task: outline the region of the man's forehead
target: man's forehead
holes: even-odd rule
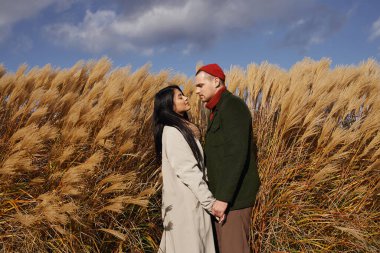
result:
[[[208,79],[207,77],[207,73],[203,72],[201,72],[199,73],[195,76],[195,82],[197,83],[201,83],[206,82],[204,81]]]
[[[204,84],[206,79],[204,78],[195,78],[195,82],[193,83],[197,86],[202,85]]]
[[[201,72],[197,73],[196,77],[200,78],[204,78],[207,74],[208,75],[206,72],[202,71],[199,71]]]

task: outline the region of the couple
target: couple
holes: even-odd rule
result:
[[[164,88],[156,94],[154,104],[154,134],[157,157],[162,161],[163,188],[162,193],[162,214],[164,229],[160,245],[159,252],[174,253],[211,253],[215,252],[230,253],[251,252],[249,241],[252,208],[260,183],[257,168],[257,149],[252,137],[252,121],[250,112],[244,101],[227,91],[225,85],[225,75],[222,69],[216,64],[211,64],[201,67],[197,72],[195,78],[195,92],[211,111],[206,134],[204,153],[200,141],[200,131],[196,125],[189,121],[187,113],[190,109],[188,100],[179,87],[174,85]]]

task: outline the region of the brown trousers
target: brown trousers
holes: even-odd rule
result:
[[[244,209],[229,211],[223,224],[219,224],[216,220],[213,223],[214,231],[216,235],[214,237],[216,241],[216,245],[219,249],[218,253],[251,253],[252,251],[249,244],[249,240],[251,220],[252,207],[244,208]]]

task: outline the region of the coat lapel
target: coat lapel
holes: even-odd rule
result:
[[[214,115],[212,120],[210,121],[209,117],[208,119],[208,123],[207,132],[208,132],[212,125],[214,121],[217,116],[218,112],[218,110],[216,107],[215,110]]]
[[[224,98],[230,94],[231,93],[227,90],[225,91],[224,91],[221,97],[221,98],[215,108],[215,110],[214,115],[212,120],[210,122],[209,116],[208,119],[208,123],[207,132],[209,131],[212,125],[215,120],[216,117],[218,117],[218,112],[220,107],[223,102]]]

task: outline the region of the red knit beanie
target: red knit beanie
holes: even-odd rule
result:
[[[213,63],[214,64],[209,64],[202,67],[196,72],[196,76],[200,71],[203,71],[215,77],[217,77],[221,79],[223,81],[225,81],[225,75],[221,67],[217,64]]]

